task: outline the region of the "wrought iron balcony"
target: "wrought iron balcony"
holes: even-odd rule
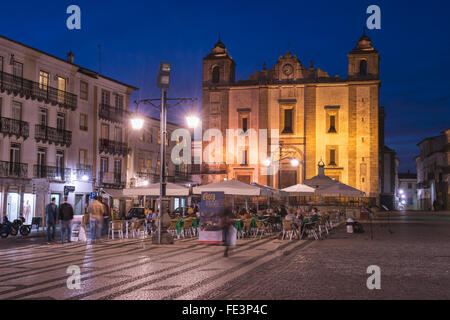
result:
[[[99,174],[99,186],[106,188],[118,189],[122,189],[125,188],[125,184],[126,180],[124,176],[121,172],[104,172],[100,171]]]
[[[2,161],[1,161],[0,162],[0,177],[21,178],[27,178],[28,176],[28,165],[24,163]]]
[[[69,147],[71,144],[72,133],[69,131],[37,124],[35,127],[35,137],[36,141],[40,141],[44,142],[53,143],[56,145],[60,145]]]
[[[127,111],[122,109],[118,108],[105,104],[100,103],[102,104],[99,104],[99,117],[102,119],[113,122],[121,123],[123,122],[126,115],[127,115]]]
[[[5,91],[9,94],[18,95],[22,97],[29,98],[54,105],[58,105],[63,108],[74,110],[77,108],[77,95],[64,91],[26,79],[9,74],[4,72],[0,72],[0,91],[3,92]]]
[[[99,152],[101,153],[105,153],[115,155],[115,154],[125,156],[128,154],[128,147],[126,143],[122,142],[105,139],[99,139]]]
[[[9,137],[14,136],[18,138],[23,137],[21,138],[27,139],[29,136],[29,126],[28,122],[24,122],[24,121],[7,118],[1,117],[0,120],[0,132],[4,135],[2,136],[8,135]]]
[[[72,169],[66,168],[53,166],[39,165],[34,165],[34,177],[37,178],[46,178],[50,181],[60,181],[62,182],[70,180],[71,170]]]

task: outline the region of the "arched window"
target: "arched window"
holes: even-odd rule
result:
[[[361,60],[360,63],[360,74],[363,75],[367,75],[367,61],[365,60]]]
[[[220,79],[220,68],[217,66],[213,68],[212,75],[212,82],[214,83],[218,83]]]

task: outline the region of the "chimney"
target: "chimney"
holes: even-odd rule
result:
[[[73,55],[72,51],[69,51],[68,55],[67,53],[67,61],[72,64],[74,63],[74,53]]]

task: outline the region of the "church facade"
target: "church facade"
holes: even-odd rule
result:
[[[363,34],[353,50],[348,53],[348,78],[332,77],[311,62],[310,66],[304,66],[297,57],[289,52],[280,56],[277,63],[268,70],[264,64],[263,69],[254,73],[246,80],[235,81],[235,64],[224,44],[219,40],[209,54],[203,59],[202,108],[204,133],[209,129],[219,129],[223,136],[223,163],[208,163],[204,160],[202,182],[207,183],[231,179],[283,188],[309,179],[317,174],[317,164],[321,159],[325,164],[325,174],[342,182],[365,192],[368,196],[377,199],[379,192],[379,53],[372,45],[370,38]],[[245,145],[236,147],[233,139],[225,139],[228,130],[239,130]],[[261,148],[260,138],[267,140],[268,148]],[[204,149],[211,142],[203,142]],[[251,140],[256,133],[257,140]]]

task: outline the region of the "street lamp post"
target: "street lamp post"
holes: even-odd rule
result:
[[[169,89],[171,65],[170,63],[160,63],[160,68],[158,74],[157,85],[161,90],[161,99],[143,99],[135,102],[136,104],[136,117],[131,119],[133,129],[139,130],[143,128],[143,123],[138,116],[138,109],[139,103],[147,103],[160,110],[160,183],[158,231],[158,239],[153,238],[153,242],[168,244],[173,243],[173,239],[167,231],[167,229],[170,224],[170,218],[167,211],[168,207],[168,201],[166,198],[166,160],[167,120],[167,112],[168,108],[167,103],[168,100],[176,100],[178,101],[173,107],[185,101],[194,101],[198,99],[194,98],[179,98],[167,99],[167,89]],[[160,100],[160,106],[154,105],[152,101]],[[190,115],[191,120],[198,124],[199,120],[194,119],[193,115]]]

